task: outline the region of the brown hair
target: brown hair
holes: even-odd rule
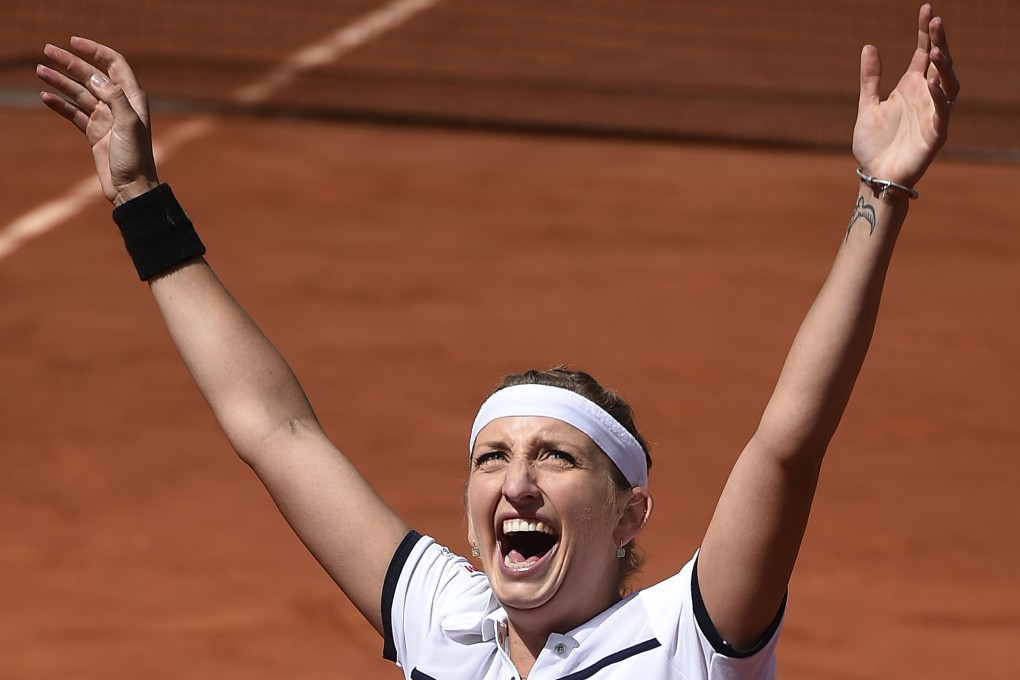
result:
[[[648,445],[635,426],[632,409],[629,404],[614,392],[603,386],[588,373],[573,370],[561,365],[547,370],[531,370],[521,373],[507,375],[493,391],[492,394],[506,388],[519,385],[538,384],[566,389],[581,395],[596,404],[608,413],[636,439],[644,451],[647,467],[651,470],[652,464]],[[620,568],[617,581],[619,592],[623,595],[629,592],[628,581],[639,571],[645,560],[644,555],[633,540],[625,546],[626,556],[620,560]],[[618,492],[630,490],[631,485],[617,467],[612,465],[612,480]]]

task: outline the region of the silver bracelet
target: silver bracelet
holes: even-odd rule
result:
[[[856,173],[860,179],[874,191],[878,193],[880,197],[884,197],[890,188],[894,188],[906,192],[910,199],[917,199],[920,193],[914,188],[888,180],[880,179],[867,175],[863,172],[862,168],[858,167]]]

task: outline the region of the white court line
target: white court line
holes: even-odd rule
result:
[[[333,63],[351,51],[397,27],[419,13],[437,4],[442,0],[396,0],[357,19],[319,42],[303,48],[285,59],[277,66],[257,81],[235,91],[232,96],[234,102],[242,106],[262,103],[288,84],[302,72]],[[74,217],[87,205],[102,196],[98,180],[93,175],[73,186],[62,196],[47,202],[17,218],[0,230],[0,260],[10,255],[28,240],[38,237]],[[174,126],[153,145],[158,162],[164,162],[185,144],[209,133],[214,126],[212,117],[201,116]]]
[[[42,235],[81,212],[88,204],[102,196],[100,183],[94,174],[74,185],[62,196],[41,205],[11,222],[0,233],[0,260],[14,252],[25,242]],[[207,133],[212,127],[212,118],[206,116],[194,118],[170,128],[153,147],[154,156],[158,162],[171,156],[182,145]]]
[[[284,61],[258,82],[238,90],[233,96],[238,104],[250,104],[261,103],[290,82],[301,72],[332,63],[349,52],[407,21],[416,14],[436,4],[440,0],[399,0],[366,15],[349,25],[337,31],[325,40],[302,49]]]

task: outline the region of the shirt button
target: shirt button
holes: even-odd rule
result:
[[[565,654],[566,648],[563,643],[558,643],[554,646],[554,650],[556,654],[561,655]]]

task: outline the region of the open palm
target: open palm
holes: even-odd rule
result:
[[[112,50],[93,41],[82,38],[71,38],[70,51],[48,44],[43,52],[61,68],[63,72],[41,65],[36,68],[38,77],[61,93],[63,97],[48,93],[42,93],[43,102],[51,109],[74,124],[85,136],[90,145],[103,192],[110,201],[117,205],[159,184],[153,159],[147,99],[123,58]]]
[[[858,116],[853,139],[853,153],[867,174],[909,186],[915,185],[946,140],[950,112],[961,87],[954,73],[942,20],[934,17],[930,5],[924,5],[919,13],[918,28],[918,46],[909,66],[888,98],[882,102],[879,92],[881,64],[877,48],[868,44],[861,54],[861,89]]]

